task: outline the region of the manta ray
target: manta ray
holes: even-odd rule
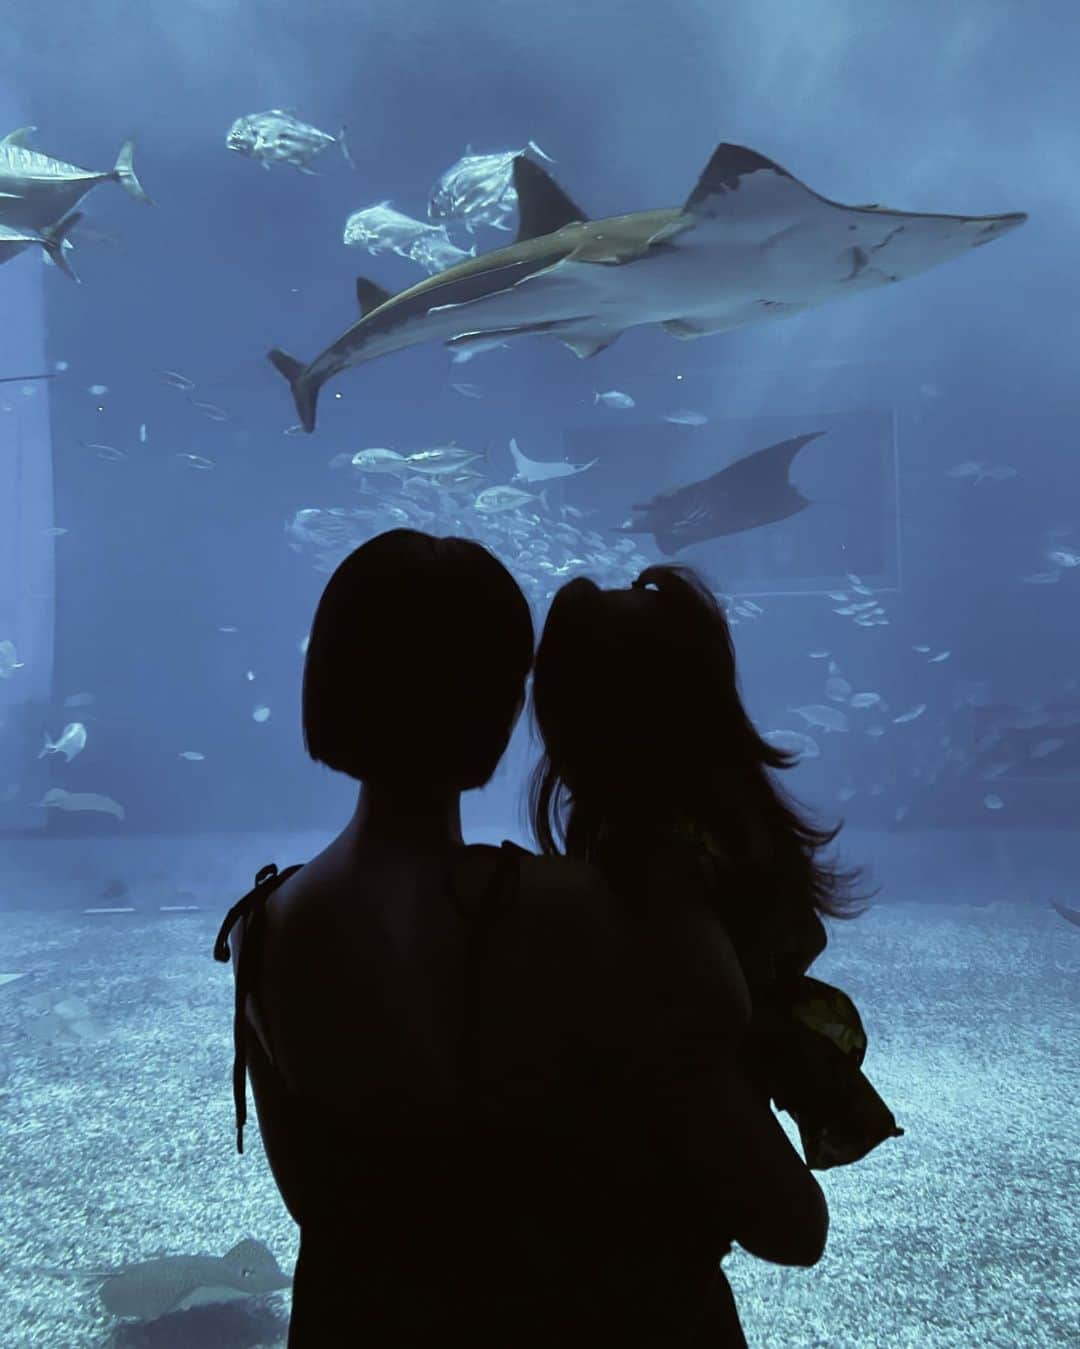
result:
[[[690,544],[745,531],[795,515],[813,503],[799,493],[787,476],[793,459],[806,444],[825,433],[820,431],[782,441],[755,452],[705,479],[664,492],[646,504],[631,507],[637,514],[615,529],[625,533],[653,533],[659,550],[669,557]]]
[[[910,277],[998,237],[1026,221],[1025,213],[967,216],[902,212],[873,205],[848,207],[821,196],[776,163],[750,148],[724,143],[718,147],[684,205],[591,221],[543,169],[523,156],[515,158],[513,170],[520,224],[513,244],[456,264],[393,296],[366,278],[356,284],[363,317],[308,365],[275,348],[268,357],[290,383],[302,427],[314,430],[318,392],[331,377],[350,367],[427,341],[440,340],[453,348],[536,334],[554,335],[582,359],[602,351],[632,326],[656,323],[679,339],[690,339],[796,314],[833,299]]]

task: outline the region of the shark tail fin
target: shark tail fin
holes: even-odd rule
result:
[[[49,259],[63,272],[78,284],[79,279],[70,266],[65,255],[64,246],[67,236],[83,217],[82,212],[72,212],[54,225],[40,231],[41,242]]]
[[[121,147],[112,174],[125,190],[136,200],[149,205],[154,204],[142,186],[135,172],[133,163],[134,149],[134,140],[128,139]]]
[[[348,164],[355,170],[357,166],[353,158],[347,137],[347,128],[345,124],[342,124],[339,130],[337,141],[343,156]]]
[[[314,431],[318,386],[305,377],[306,366],[303,362],[278,349],[272,349],[268,354],[268,358],[279,372],[288,382],[293,395],[298,415],[306,432]]]

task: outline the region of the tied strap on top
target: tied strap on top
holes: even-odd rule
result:
[[[225,964],[231,961],[230,934],[238,921],[242,923],[243,940],[237,965],[235,985],[233,1089],[236,1121],[238,1153],[243,1154],[243,1130],[247,1119],[245,1029],[244,1025],[247,997],[251,989],[251,972],[259,966],[266,899],[286,880],[301,868],[301,864],[292,865],[279,873],[276,864],[270,863],[257,873],[254,888],[230,908],[219,931],[213,950],[214,959]]]

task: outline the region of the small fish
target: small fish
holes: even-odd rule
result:
[[[931,651],[931,647],[927,645],[916,645],[911,648],[916,652],[922,654],[927,654]]]
[[[299,424],[294,424],[284,429],[283,434],[287,436],[293,436],[303,434],[305,433],[305,428]]]
[[[1071,550],[1062,548],[1050,551],[1047,555],[1047,560],[1053,562],[1058,566],[1066,569],[1080,566],[1080,554]]]
[[[93,450],[100,459],[108,461],[122,461],[128,457],[126,452],[116,447],[105,444],[79,441],[80,445],[89,450]]]
[[[179,757],[191,762],[204,761],[205,755],[200,752],[190,750],[180,751]]]
[[[931,657],[927,663],[941,663],[948,659],[951,655],[951,651],[946,649],[939,652],[935,655]]]
[[[191,406],[210,419],[219,422],[225,421],[229,419],[229,413],[224,409],[211,403],[191,400]]]
[[[854,798],[857,793],[855,788],[847,786],[838,790],[836,794],[838,800],[842,802],[847,802]]]
[[[189,392],[195,389],[195,383],[184,375],[168,369],[159,369],[155,372],[166,384],[183,392]]]
[[[485,351],[508,347],[509,343],[502,339],[487,337],[480,337],[470,341],[467,335],[454,340],[452,350],[451,359],[452,363],[457,364],[468,362],[475,356]]]
[[[983,798],[983,803],[986,808],[993,811],[997,811],[1003,808],[1005,803],[1001,797],[995,794],[988,794]]]
[[[702,414],[691,410],[680,410],[673,413],[664,415],[662,419],[673,424],[697,427],[707,424],[708,418]]]
[[[395,451],[385,448],[375,447],[355,452],[351,458],[351,466],[366,473],[388,473],[403,474],[409,471],[406,457]]]
[[[873,738],[878,738],[886,734],[886,728],[878,724],[874,724],[866,728],[865,734]]]
[[[202,456],[191,453],[183,452],[178,452],[174,457],[183,462],[189,467],[200,470],[212,470],[215,466],[214,461]]]
[[[1058,570],[1053,570],[1029,574],[1021,578],[1024,583],[1031,584],[1050,584],[1058,582],[1062,573]]]
[[[61,537],[70,531],[65,527],[54,526],[41,531],[45,537]]]
[[[833,591],[826,594],[828,598],[838,604],[845,604],[849,601],[850,597],[847,592]]]
[[[353,213],[346,220],[343,238],[344,245],[365,248],[374,257],[387,250],[423,266],[430,274],[450,267],[475,255],[475,248],[465,251],[451,241],[445,227],[417,220],[393,208],[388,199]],[[478,341],[469,344],[471,354],[476,354],[471,348],[478,348]]]
[[[24,663],[17,659],[15,645],[9,640],[0,640],[0,678],[9,678],[16,669],[23,668]]]
[[[89,386],[87,392],[95,397],[102,397],[108,395],[109,391],[109,387],[102,384],[94,384]]]
[[[632,409],[636,406],[635,401],[629,394],[616,390],[595,393],[594,404],[602,404],[609,408],[620,410]]]
[[[922,715],[926,711],[927,705],[919,703],[904,713],[892,719],[895,724],[904,724],[913,721]]]
[[[265,705],[257,705],[252,712],[252,718],[258,723],[264,723],[270,718],[271,712],[270,708]]]
[[[479,399],[484,396],[481,388],[475,384],[458,382],[450,385],[453,390],[463,396],[475,399]]]
[[[554,162],[533,140],[523,149],[484,154],[473,154],[467,145],[465,155],[442,174],[431,191],[427,211],[429,220],[451,220],[462,224],[471,234],[480,223],[503,231],[509,229],[508,221],[517,204],[517,193],[514,185],[513,170],[514,160],[528,149],[548,162]]]
[[[825,694],[831,701],[844,702],[850,697],[853,691],[850,683],[841,677],[834,675],[827,680],[825,686]]]
[[[474,502],[474,509],[483,514],[493,514],[516,509],[532,501],[540,500],[547,508],[547,500],[543,491],[538,495],[510,486],[495,486],[479,492]]]
[[[808,653],[809,657],[813,659],[824,659],[829,657],[830,653],[829,651],[821,650],[813,651]]]
[[[881,696],[874,692],[865,692],[856,694],[850,699],[850,707],[857,709],[865,709],[876,706],[882,703]]]
[[[68,763],[84,748],[87,740],[86,727],[81,723],[77,722],[68,724],[54,743],[46,731],[44,735],[44,747],[38,755],[39,759],[53,753],[63,753]]]
[[[798,708],[788,709],[801,716],[808,724],[822,728],[827,732],[846,732],[849,728],[849,721],[845,714],[834,708],[823,705],[810,705]]]
[[[148,435],[146,423],[142,423],[139,427],[138,436],[140,443],[146,444]]]
[[[217,630],[222,633],[229,634],[235,633],[239,631],[238,627],[231,625],[221,625]]]
[[[63,704],[65,708],[70,708],[93,705],[96,701],[95,694],[88,692],[80,692],[69,696],[65,699]]]
[[[268,171],[272,164],[287,164],[308,175],[315,175],[309,164],[329,147],[336,144],[347,162],[355,168],[346,138],[346,130],[343,125],[336,137],[298,119],[294,110],[274,109],[265,112],[243,116],[235,120],[226,136],[226,148],[258,161]]]
[[[126,817],[123,806],[109,797],[94,793],[79,793],[69,792],[59,788],[51,788],[37,805],[41,807],[52,807],[71,812],[98,812],[111,814],[121,821]]]
[[[56,371],[62,373],[67,371],[70,367],[68,362],[64,360],[56,360],[54,367]]]
[[[820,757],[820,747],[811,737],[799,732],[788,730],[776,730],[763,733],[762,738],[773,747],[786,752],[798,754],[804,758],[815,758]]]
[[[1059,737],[1050,737],[1039,742],[1031,749],[1030,754],[1031,758],[1042,758],[1054,753],[1065,745],[1066,741]]]

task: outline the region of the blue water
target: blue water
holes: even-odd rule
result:
[[[7,1167],[14,1220],[3,1266],[113,1264],[161,1250],[222,1250],[250,1231],[292,1260],[273,1187],[259,1157],[232,1158],[213,1202],[244,1214],[222,1242],[184,1115],[193,1073],[215,1102],[198,1142],[227,1150],[228,990],[205,956],[206,933],[264,860],[299,861],[344,821],[354,788],[306,761],[299,740],[301,650],[328,560],[285,534],[298,510],[354,507],[360,483],[330,459],[376,445],[408,452],[451,441],[486,453],[487,486],[510,480],[510,437],[532,458],[601,462],[557,491],[532,528],[541,540],[569,504],[606,543],[634,504],[789,436],[825,431],[797,460],[792,479],[818,504],[790,521],[684,550],[729,601],[746,700],[761,729],[802,733],[817,746],[788,782],[825,820],[845,819],[844,854],[873,868],[885,914],[837,929],[830,953],[868,1020],[871,1075],[892,1105],[908,1093],[923,1126],[826,1187],[841,1229],[846,1186],[858,1194],[859,1231],[813,1271],[748,1270],[773,1283],[745,1318],[752,1345],[1057,1345],[1077,1334],[1075,1231],[1061,1225],[1075,1149],[1062,1151],[1076,1063],[1040,1041],[1036,1081],[1014,1021],[1075,1038],[1077,933],[1046,902],[1075,904],[1080,731],[1075,354],[1080,344],[1075,19],[1070,5],[941,7],[743,0],[724,6],[597,0],[590,6],[64,1],[7,15],[0,131],[35,124],[34,146],[77,164],[106,170],[129,135],[151,209],[104,182],[83,201],[87,230],[71,255],[78,288],[31,249],[0,267],[0,374],[55,373],[37,385],[0,384],[0,634],[22,663],[0,680],[0,905],[17,915],[0,938],[0,969],[25,975],[0,989],[0,1107],[25,1149]],[[554,160],[550,173],[592,217],[681,204],[721,140],[753,147],[830,200],[954,214],[1030,213],[1021,230],[922,275],[775,322],[686,343],[644,326],[586,362],[552,339],[528,339],[456,366],[438,345],[417,347],[341,375],[322,392],[316,433],[286,437],[296,411],[264,353],[275,345],[309,360],[355,321],[358,274],[396,291],[424,278],[414,262],[343,246],[346,216],[383,200],[420,219],[437,177],[466,152],[516,150],[533,138]],[[125,1091],[157,1064],[175,990],[191,988],[173,1064],[205,1042],[215,1054],[180,1069],[166,1096],[139,1107],[140,1128],[187,1140],[164,1179],[175,1198],[133,1220],[130,1193],[82,1213],[85,1157],[103,1166],[129,1146],[108,1106],[108,1073],[123,1062]],[[1024,1132],[1020,1200],[988,1189],[973,1220],[940,1227],[960,1154],[930,1155],[915,1187],[902,1159],[967,1119],[998,1081],[1014,1081]],[[283,106],[333,135],[346,123],[355,169],[330,148],[307,175],[228,152],[224,136],[236,117]],[[106,1332],[92,1293],[73,1303],[39,1280],[7,1296],[4,1345],[82,1346]],[[532,755],[524,722],[495,781],[464,804],[473,838],[522,837],[518,791]],[[954,958],[933,993],[954,992],[948,1065],[903,995],[927,963]],[[115,962],[150,943],[167,993],[129,1021]],[[101,1018],[103,1039],[57,1041],[27,1024],[74,996]],[[42,1112],[85,1093],[102,1114],[72,1117],[64,1164],[47,1163]],[[1046,1209],[1029,1238],[1054,1253],[1045,1265],[986,1247],[987,1232]],[[83,914],[119,878],[137,912],[105,929]],[[125,816],[38,805],[53,789],[108,798]],[[963,1079],[968,1044],[984,1049],[983,1096],[949,1095],[942,1082]],[[69,762],[37,751],[72,721],[86,725],[87,747]],[[281,1327],[235,1328],[221,1343],[280,1343]],[[451,237],[482,252],[513,237],[483,226]],[[871,599],[888,623],[864,627],[834,610]],[[942,1237],[911,1267],[897,1255],[930,1227]],[[844,730],[817,729],[793,708],[838,710]],[[629,392],[632,410],[595,404],[601,390]],[[152,1149],[127,1177],[162,1178]],[[161,381],[161,367],[194,381],[190,397]],[[694,428],[662,420],[687,407],[708,419]],[[160,915],[181,894],[204,916]],[[541,621],[547,593],[531,569],[530,597]],[[636,558],[660,560],[651,536],[635,536]],[[228,418],[211,422],[190,400],[221,406]],[[827,678],[846,681],[846,703],[826,694]],[[974,1300],[956,1312],[957,1279]]]

